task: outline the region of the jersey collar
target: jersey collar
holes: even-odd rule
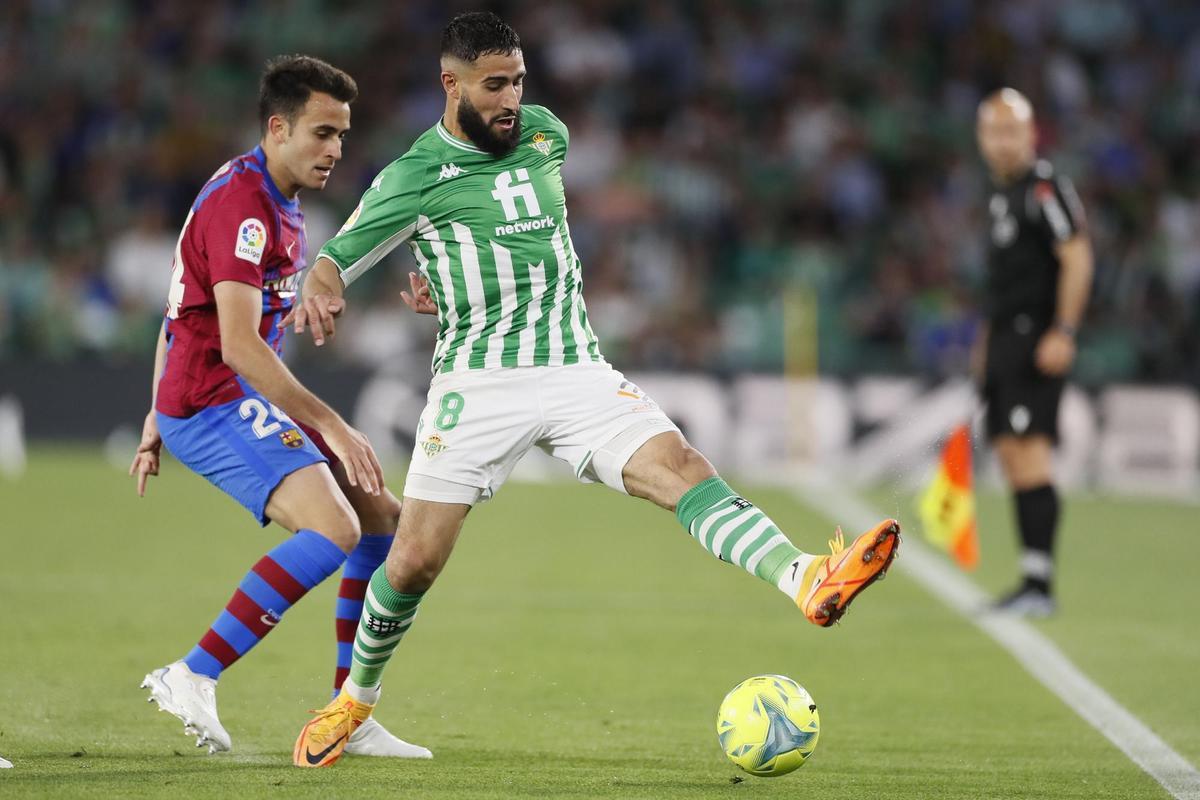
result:
[[[260,144],[254,148],[250,154],[252,158],[257,164],[262,175],[264,184],[273,198],[280,206],[289,211],[295,211],[299,209],[299,198],[291,199],[286,198],[275,184],[266,166],[266,156]]]
[[[484,151],[473,144],[462,140],[450,133],[440,118],[436,125],[436,129],[438,134],[443,140],[447,144],[466,151],[476,153],[483,153]]]

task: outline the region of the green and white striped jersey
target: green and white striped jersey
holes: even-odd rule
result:
[[[347,286],[401,243],[409,245],[438,307],[439,330],[433,361],[434,374],[472,369],[604,362],[583,303],[581,266],[570,239],[561,170],[569,144],[566,126],[544,107],[523,105],[521,142],[515,150],[500,159],[450,134],[441,122],[420,136],[406,154],[382,170],[340,232],[319,251],[337,265]]]

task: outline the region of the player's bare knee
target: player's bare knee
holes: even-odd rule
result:
[[[626,490],[630,495],[648,500],[669,511],[674,511],[681,497],[691,488],[701,482],[717,475],[711,464],[699,451],[680,439],[679,444],[659,453],[653,461],[630,462],[623,473]]]
[[[356,548],[361,537],[362,530],[359,520],[347,503],[343,501],[329,510],[324,519],[320,521],[317,530],[329,539],[346,553],[350,553]]]
[[[431,587],[443,568],[445,561],[439,554],[412,546],[394,548],[385,562],[385,576],[390,584],[396,591],[408,594],[423,592]]]
[[[386,530],[393,533],[397,530],[402,509],[402,504],[399,499],[389,493],[386,497],[385,507],[382,512],[384,517],[382,521],[386,526]]]
[[[1021,491],[1037,488],[1053,481],[1052,458],[1052,447],[1048,439],[1040,437],[1004,437],[996,440],[996,450],[1006,481],[1012,490]]]
[[[685,442],[682,447],[675,452],[672,467],[676,475],[692,485],[716,476],[717,473],[712,465],[703,454]]]
[[[394,533],[397,528],[402,507],[400,501],[387,491],[374,499],[368,506],[360,506],[355,510],[363,532],[369,534],[379,534]]]
[[[1053,482],[1053,477],[1051,471],[1039,469],[1022,469],[1009,476],[1010,487],[1015,491],[1025,491],[1039,488]]]

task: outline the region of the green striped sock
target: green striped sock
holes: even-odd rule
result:
[[[811,557],[806,557],[758,507],[735,492],[718,476],[702,482],[685,493],[677,505],[676,514],[681,524],[704,547],[723,561],[737,565],[794,597],[793,582],[786,573],[802,574]],[[797,569],[788,570],[799,561]]]
[[[357,687],[368,688],[376,687],[381,683],[383,670],[401,640],[413,622],[423,594],[404,594],[393,589],[386,579],[384,566],[380,565],[372,575],[364,601],[363,609],[354,641],[350,679]]]

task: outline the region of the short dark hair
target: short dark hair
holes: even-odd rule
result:
[[[293,125],[313,91],[325,93],[342,102],[351,103],[357,98],[358,90],[355,81],[346,73],[317,58],[300,54],[276,56],[268,61],[260,81],[259,102],[260,125],[265,132],[270,116],[280,115]]]
[[[476,61],[479,57],[489,54],[509,55],[521,48],[519,37],[511,27],[492,12],[466,12],[453,17],[442,33],[441,56],[452,56],[468,63]]]

